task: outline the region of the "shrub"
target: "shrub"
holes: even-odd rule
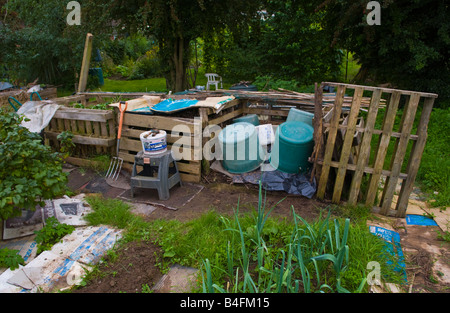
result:
[[[44,199],[52,199],[53,197],[62,195],[66,189],[67,176],[62,170],[62,161],[58,153],[52,153],[49,147],[42,144],[42,139],[38,134],[30,132],[28,129],[20,125],[24,118],[13,112],[4,114],[0,108],[0,219],[6,219],[20,215],[23,209],[34,209],[38,204],[44,206]]]

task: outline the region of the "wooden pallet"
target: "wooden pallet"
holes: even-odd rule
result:
[[[373,211],[381,214],[401,217],[405,216],[409,198],[419,167],[427,136],[427,127],[436,94],[425,93],[410,91],[335,83],[323,83],[322,86],[332,86],[337,88],[336,98],[332,108],[331,113],[323,123],[323,128],[325,147],[323,154],[318,157],[316,161],[320,168],[317,197],[323,200],[328,189],[333,203],[341,203],[345,184],[349,187],[347,191],[347,204],[354,205],[362,199],[367,206],[373,207]],[[358,125],[358,120],[361,116],[361,102],[363,94],[371,93],[371,98],[366,115],[364,126]],[[375,126],[377,115],[381,114],[380,103],[382,99],[387,99],[382,126],[379,130]],[[344,94],[353,91],[354,93],[349,111],[343,110]],[[392,158],[388,168],[384,165],[390,143],[393,148]],[[413,126],[420,104],[422,107],[420,117],[417,121],[417,132],[412,134]],[[401,187],[394,210],[392,209],[397,185],[400,180]],[[397,115],[402,113],[399,129],[395,132],[394,125]],[[355,147],[355,136],[359,132],[360,138],[359,144]],[[377,143],[375,151],[370,152],[374,139]],[[364,179],[366,183],[364,191],[361,187]],[[403,164],[405,157],[408,157],[408,164]],[[381,195],[379,203],[375,200]],[[403,111],[398,109],[404,105]],[[354,155],[352,149],[357,150]],[[339,137],[341,142],[338,148]],[[382,187],[382,193],[378,192]],[[338,153],[336,158],[336,149]]]
[[[56,112],[49,124],[44,131],[47,144],[59,151],[60,145],[57,136],[64,131],[69,131],[74,134],[73,141],[76,146],[71,156],[83,158],[98,154],[112,153],[116,144],[116,130],[115,117],[112,111],[85,109],[69,108],[62,106]]]
[[[176,160],[182,181],[191,182],[200,182],[201,178],[201,137],[202,127],[200,121],[193,119],[154,115],[145,115],[129,113],[125,113],[124,118],[119,153],[119,157],[124,160],[124,167],[130,169],[134,162],[134,158],[137,153],[142,150],[142,144],[140,138],[140,133],[153,129],[165,130],[167,133],[167,138],[168,148],[174,152],[174,156]]]

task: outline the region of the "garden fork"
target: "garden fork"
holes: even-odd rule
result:
[[[110,165],[110,166],[106,174],[106,178],[111,178],[116,181],[118,177],[123,163],[123,159],[119,157],[119,149],[121,136],[123,119],[124,113],[126,111],[128,103],[120,100],[119,105],[120,116],[119,123],[117,145],[117,153],[116,151],[117,156],[112,159]],[[124,108],[121,104],[125,104]]]

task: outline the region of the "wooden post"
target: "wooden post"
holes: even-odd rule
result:
[[[92,45],[93,35],[89,32],[86,36],[85,46],[84,48],[83,59],[81,68],[79,81],[78,88],[78,92],[84,92],[86,88],[89,71],[89,67],[92,50]]]

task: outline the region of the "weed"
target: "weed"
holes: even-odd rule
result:
[[[51,249],[52,246],[59,241],[66,235],[72,233],[75,228],[71,225],[64,224],[59,222],[55,217],[50,217],[46,219],[45,226],[40,230],[35,232],[36,235],[35,240],[37,244],[37,255],[44,251]]]
[[[18,250],[13,250],[6,248],[2,248],[4,249],[0,249],[0,268],[6,267],[12,270],[19,268],[19,265],[24,265],[24,260],[22,256],[18,254]]]

